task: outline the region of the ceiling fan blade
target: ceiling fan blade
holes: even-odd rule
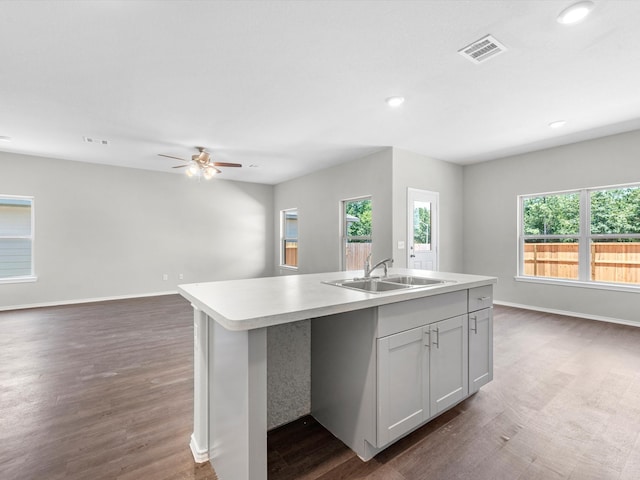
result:
[[[189,166],[187,165],[180,165],[176,166],[171,167],[173,168],[184,168]]]
[[[242,165],[237,163],[219,162],[213,162],[213,165],[218,167],[242,167]]]
[[[157,154],[160,156],[164,157],[178,160],[186,162],[188,162],[188,160],[182,159],[182,158],[169,155],[161,154]]]

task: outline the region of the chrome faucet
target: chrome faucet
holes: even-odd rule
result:
[[[371,252],[367,257],[365,261],[364,268],[364,278],[370,278],[373,271],[380,266],[384,266],[384,276],[386,277],[388,274],[388,264],[393,264],[393,259],[391,258],[384,259],[372,266],[371,265]]]

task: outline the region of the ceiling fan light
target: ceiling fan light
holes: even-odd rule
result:
[[[557,20],[559,23],[567,25],[577,23],[584,19],[591,11],[594,7],[594,3],[590,0],[586,0],[574,4],[570,6],[565,9],[558,15]]]
[[[190,162],[190,163],[186,170],[186,175],[190,177],[196,176],[199,174],[200,170],[197,163],[195,162]]]
[[[216,169],[211,166],[207,166],[203,171],[203,175],[206,180],[210,180],[212,178],[218,173]]]

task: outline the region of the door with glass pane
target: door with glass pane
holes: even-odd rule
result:
[[[407,267],[417,269],[438,270],[438,233],[437,229],[438,221],[438,193],[408,188],[408,224]]]

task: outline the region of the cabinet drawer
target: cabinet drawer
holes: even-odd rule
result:
[[[393,334],[466,313],[467,309],[467,290],[457,291],[385,305],[378,307],[378,338]]]
[[[487,285],[480,287],[472,288],[468,290],[468,311],[470,312],[482,309],[491,307],[493,303],[492,297],[492,293],[493,285]]]

